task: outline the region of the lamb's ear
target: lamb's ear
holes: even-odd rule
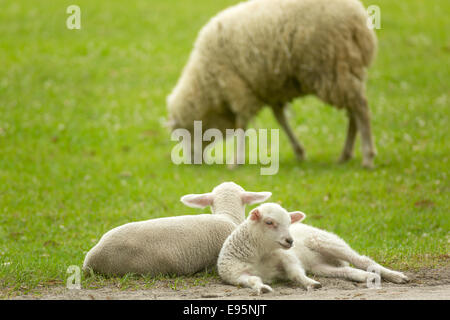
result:
[[[271,192],[249,192],[246,191],[242,192],[241,197],[243,204],[247,204],[249,205],[263,202],[269,198],[272,194]]]
[[[190,207],[197,208],[204,208],[213,204],[213,195],[210,193],[206,193],[204,194],[190,194],[183,196],[180,200],[186,205]]]
[[[296,212],[291,212],[289,213],[291,218],[291,223],[295,223],[296,222],[301,221],[306,218],[306,214],[302,212],[298,211],[294,211]]]
[[[259,221],[261,218],[261,214],[259,210],[257,209],[259,208],[256,208],[252,210],[249,214],[250,220],[257,221]]]

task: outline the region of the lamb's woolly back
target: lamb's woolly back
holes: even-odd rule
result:
[[[227,182],[216,187],[212,192],[204,194],[193,194],[187,195],[182,198],[183,203],[195,207],[202,207],[211,206],[214,214],[193,215],[162,218],[130,223],[116,228],[108,232],[100,239],[99,243],[90,250],[86,256],[84,263],[85,271],[90,268],[99,273],[113,275],[122,275],[126,273],[132,273],[152,275],[165,274],[176,274],[181,275],[192,274],[205,268],[214,266],[223,242],[239,223],[245,219],[245,204],[264,201],[270,196],[271,192],[248,192],[235,183]]]

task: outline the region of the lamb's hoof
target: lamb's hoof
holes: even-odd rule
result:
[[[387,280],[391,282],[399,284],[403,284],[409,282],[409,278],[407,276],[400,272],[393,271],[388,275],[383,277]]]
[[[255,293],[256,295],[260,295],[266,293],[273,292],[273,290],[270,286],[266,285],[262,285],[262,286],[255,289]]]
[[[83,273],[86,278],[88,277],[92,277],[96,276],[94,274],[94,270],[90,267],[84,267],[83,269]]]
[[[311,291],[315,289],[318,289],[322,287],[321,283],[317,282],[318,281],[315,281],[311,282],[311,283],[307,285],[306,289],[307,291]]]
[[[380,275],[376,273],[372,272],[368,272],[367,274],[360,279],[355,279],[356,281],[361,282],[365,282],[367,286],[367,288],[373,288],[377,289],[381,288],[380,284],[382,279]]]

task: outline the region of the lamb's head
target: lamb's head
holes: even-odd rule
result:
[[[211,193],[199,194],[189,194],[182,197],[181,200],[186,206],[197,208],[204,208],[207,206],[211,206],[213,213],[217,213],[219,214],[224,213],[232,215],[236,220],[237,224],[243,222],[245,218],[245,205],[259,203],[263,202],[271,196],[271,192],[252,192],[246,191],[240,186],[233,182],[224,182],[214,188]]]
[[[260,242],[261,246],[268,250],[271,250],[279,248],[288,249],[293,246],[293,239],[289,231],[289,228],[292,223],[303,220],[306,216],[305,214],[299,211],[289,212],[279,205],[275,203],[265,203],[254,209],[250,213],[248,218],[250,226],[251,232],[257,234],[257,237]]]

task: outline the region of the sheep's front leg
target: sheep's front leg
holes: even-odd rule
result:
[[[306,276],[305,271],[301,265],[300,261],[294,256],[289,254],[283,254],[281,257],[281,261],[284,269],[289,280],[293,281],[298,283],[306,289],[309,290],[322,287],[320,283]]]
[[[228,165],[228,169],[235,169],[237,166],[245,163],[245,153],[246,149],[245,142],[245,131],[247,126],[247,122],[244,117],[238,115],[237,114],[235,123],[236,129],[237,130],[242,130],[242,132],[236,134],[237,147],[234,153],[234,158],[233,163],[229,164]]]
[[[272,109],[277,120],[287,135],[295,153],[296,157],[300,160],[304,160],[305,158],[305,152],[303,147],[296,137],[295,136],[290,126],[289,125],[285,112],[285,108],[283,107],[273,107]]]
[[[248,274],[243,274],[238,278],[237,283],[240,285],[253,289],[256,294],[259,295],[262,293],[272,292],[273,290],[270,286],[266,285],[263,283],[261,278],[257,276],[253,276]]]

